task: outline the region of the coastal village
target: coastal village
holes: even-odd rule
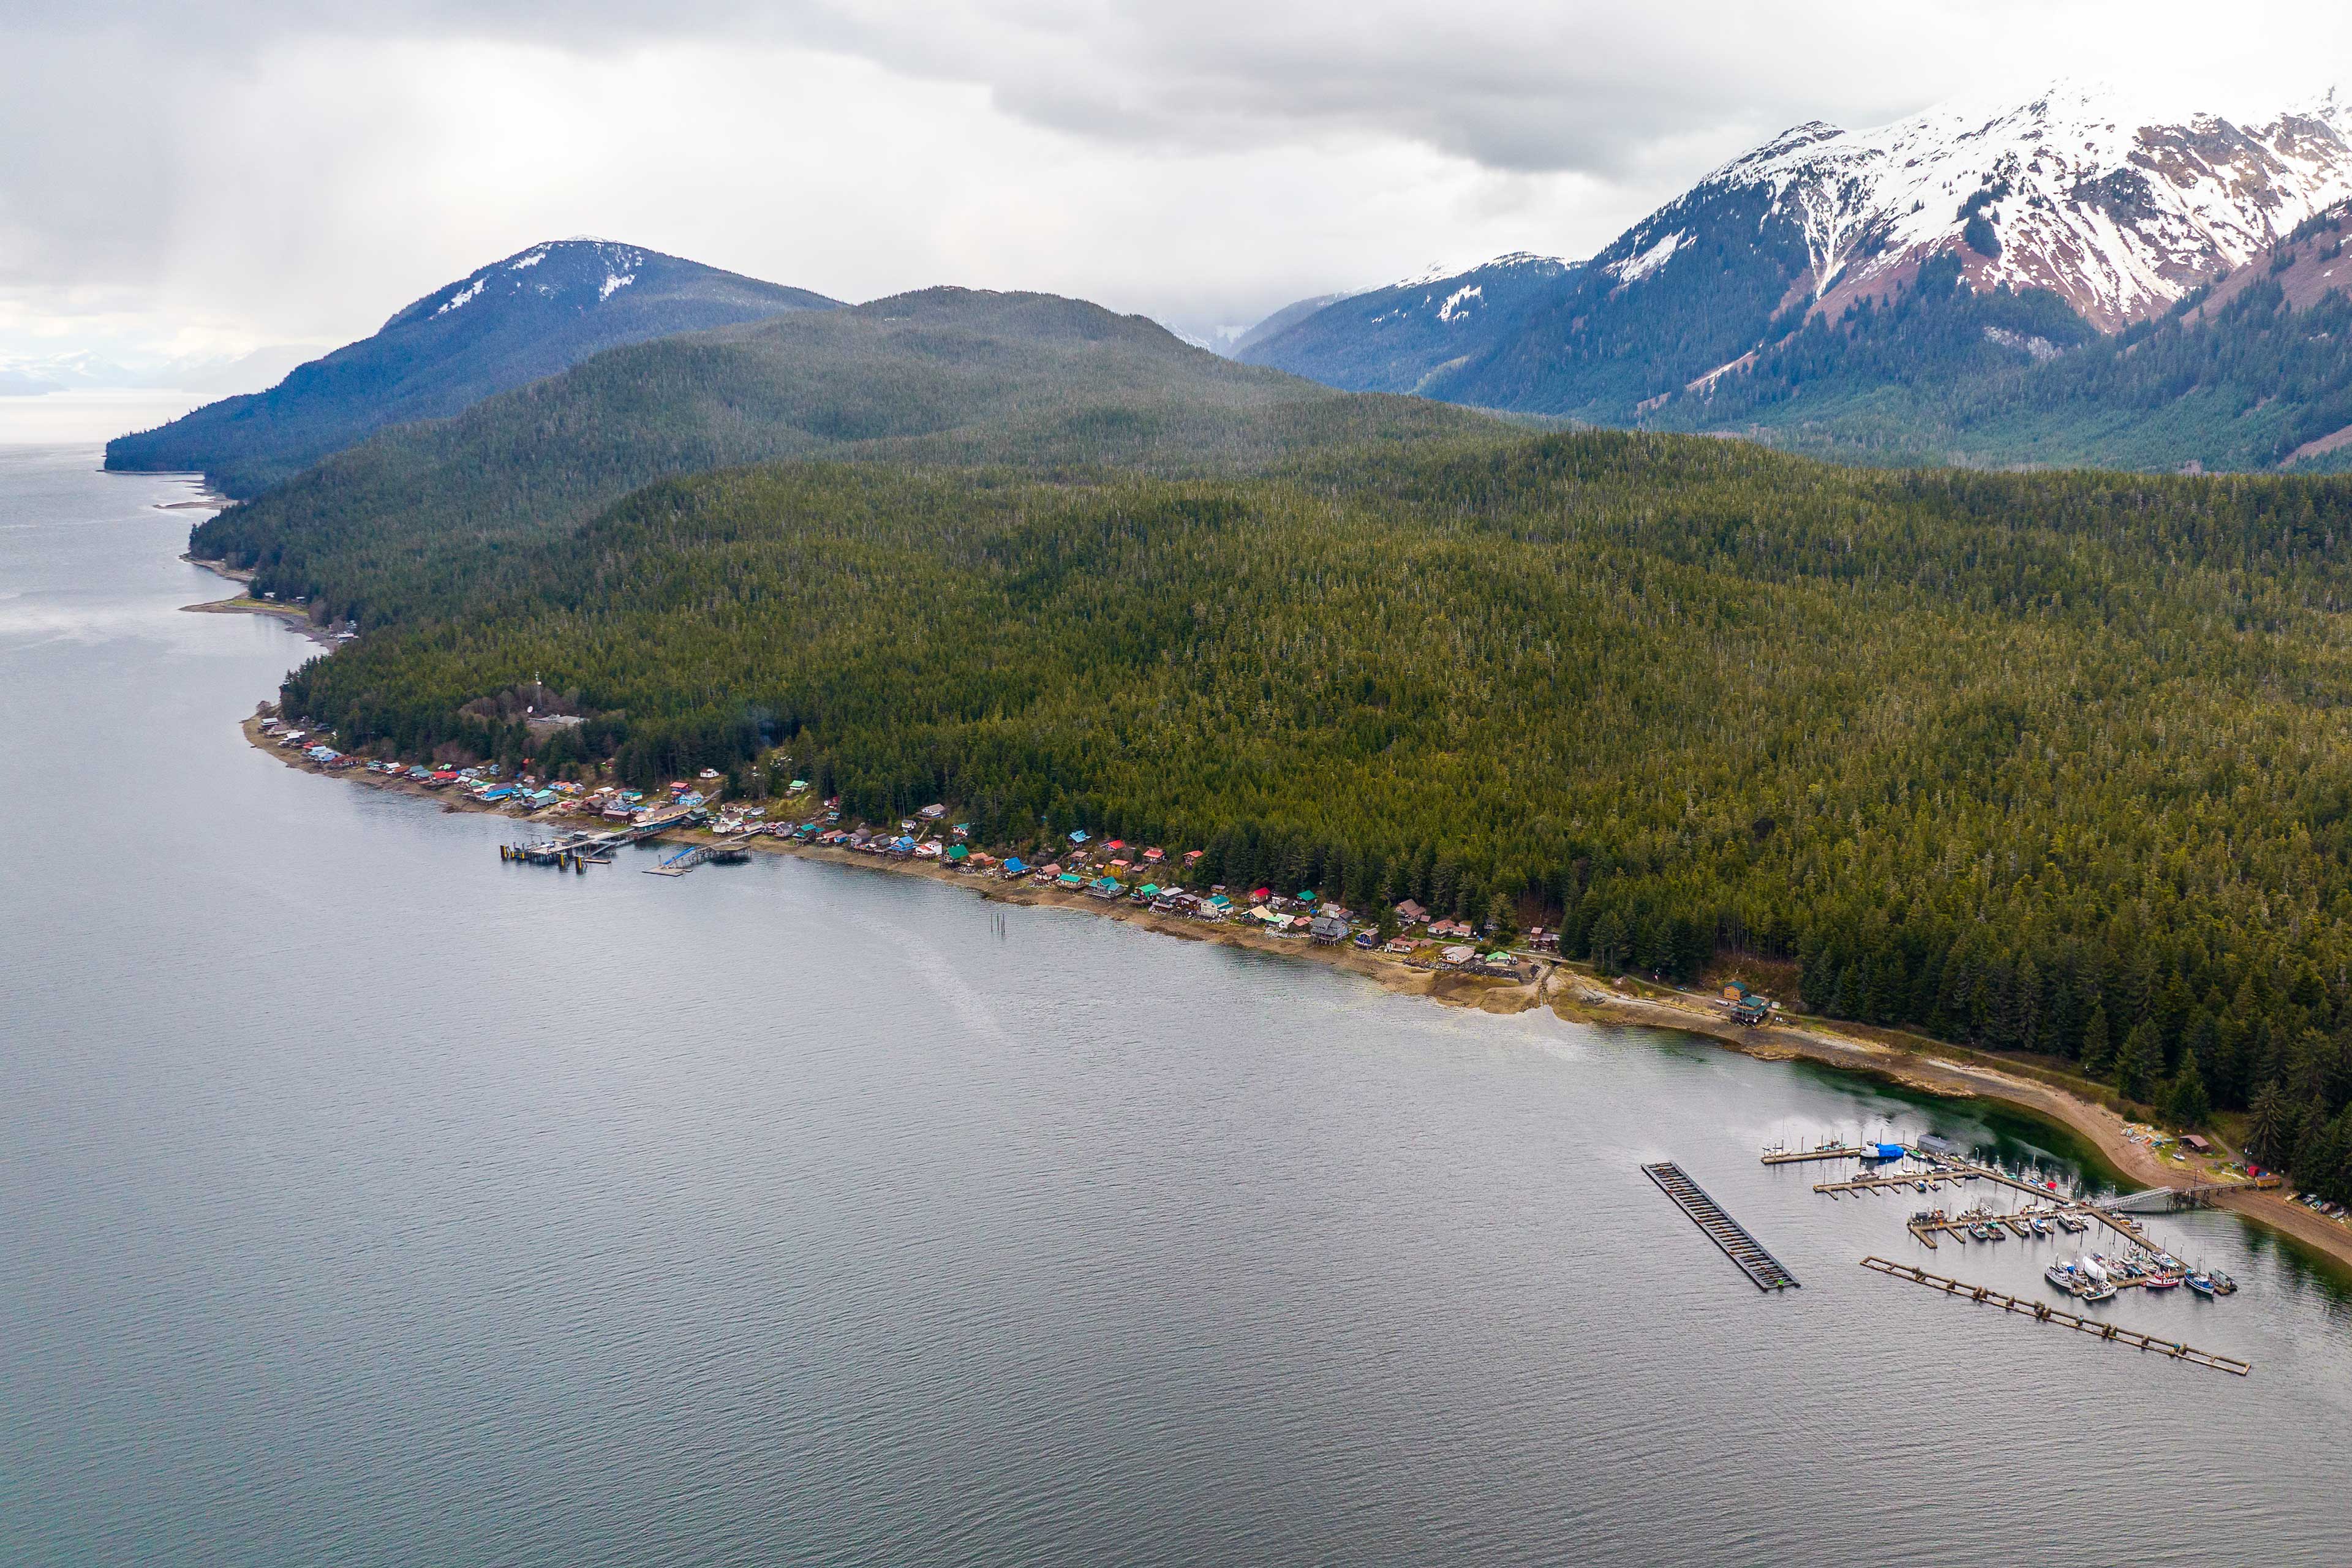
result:
[[[356,757],[339,752],[305,724],[271,718],[257,721],[259,735],[325,772],[357,771],[571,832],[540,843],[510,847],[509,858],[583,868],[597,860],[598,840],[657,833],[708,835],[707,849],[748,848],[762,840],[934,868],[952,874],[1128,906],[1210,925],[1234,924],[1269,937],[1380,952],[1406,965],[1525,984],[1536,978],[1528,958],[1557,952],[1558,935],[1538,928],[1525,933],[1517,951],[1496,944],[1493,930],[1435,915],[1409,899],[1382,914],[1362,915],[1311,890],[1188,886],[1202,851],[1135,845],[1072,829],[1049,851],[983,847],[972,842],[970,824],[950,823],[948,805],[934,803],[895,823],[844,822],[838,798],[816,801],[807,780],[791,779],[782,805],[722,802],[723,777],[713,769],[656,792],[506,774],[497,764],[452,767]]]
[[[809,780],[789,777],[789,756],[771,758],[787,782],[780,796],[766,802],[725,799],[725,778],[713,769],[655,791],[508,773],[495,763],[460,766],[356,756],[338,750],[315,724],[263,713],[247,721],[247,737],[299,766],[441,798],[446,808],[494,812],[546,830],[545,836],[501,847],[501,858],[583,873],[625,845],[667,841],[684,847],[646,870],[675,877],[703,864],[740,862],[755,850],[840,857],[985,885],[992,896],[1086,906],[1170,929],[1208,927],[1225,940],[1297,949],[1378,973],[1383,969],[1474,990],[1439,993],[1443,999],[1504,1007],[1543,1005],[1555,979],[1564,983],[1555,1005],[1589,1016],[1693,1030],[1759,1056],[1803,1055],[1895,1079],[1943,1096],[1987,1093],[2032,1107],[2036,1085],[1990,1070],[1933,1071],[1787,1015],[1780,1003],[1735,981],[1703,998],[1622,976],[1606,981],[1559,961],[1558,933],[1534,927],[1507,942],[1502,932],[1437,914],[1409,899],[1381,910],[1351,910],[1316,890],[1194,885],[1200,848],[1134,844],[1076,828],[1033,847],[981,846],[944,802],[885,823],[845,820],[839,798],[818,798]],[[2224,1190],[2270,1209],[2267,1219],[2352,1258],[2352,1211],[2312,1194],[2276,1191],[2278,1181],[2213,1149],[2206,1140],[2116,1119],[2116,1137],[2096,1139],[2106,1155],[2135,1173],[2207,1196]],[[1924,1214],[1928,1232],[1989,1241],[2015,1229],[2006,1215]],[[1769,1042],[1801,1039],[1801,1051]]]

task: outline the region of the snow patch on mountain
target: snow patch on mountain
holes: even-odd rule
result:
[[[460,309],[481,295],[486,286],[487,278],[477,277],[439,306],[435,314],[438,315]]]
[[[1812,121],[1723,166],[1619,244],[1629,251],[1606,268],[1627,285],[1655,273],[1675,252],[1654,230],[1670,211],[1685,220],[1710,193],[1759,192],[1804,235],[1812,298],[1850,297],[1891,286],[1928,256],[1962,245],[1974,287],[2052,288],[2091,321],[2109,330],[2164,309],[2193,288],[2246,261],[2315,213],[2352,195],[2352,111],[2334,92],[2244,127],[2209,113],[2171,114],[2110,88],[2060,82],[2023,105],[1954,100],[1873,131],[1847,132]]]
[[[1467,317],[1471,301],[1483,301],[1483,285],[1469,285],[1455,290],[1445,299],[1437,312],[1439,320],[1449,322]]]
[[[1690,237],[1678,228],[1639,253],[1610,265],[1606,270],[1618,277],[1622,284],[1631,284],[1661,269]]]
[[[608,300],[614,293],[635,281],[635,273],[624,275],[608,273],[600,289],[599,303]]]

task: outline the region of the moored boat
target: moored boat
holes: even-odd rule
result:
[[[2185,1283],[2192,1292],[2210,1299],[2214,1296],[2216,1288],[2213,1279],[2201,1273],[2192,1273],[2187,1277]]]

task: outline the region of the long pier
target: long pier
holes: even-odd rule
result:
[[[2252,1364],[2244,1360],[2200,1350],[2179,1342],[2166,1342],[2139,1331],[2094,1320],[2041,1302],[2030,1302],[1984,1286],[1974,1286],[1911,1266],[1872,1256],[1862,1260],[1862,1266],[1892,1278],[1937,1289],[1948,1296],[1998,1308],[2043,1322],[2053,1322],[2099,1338],[2241,1376],[2250,1375]]]
[[[1799,1286],[1799,1282],[1769,1251],[1730,1216],[1674,1162],[1662,1162],[1642,1165],[1643,1171],[1746,1273],[1760,1290],[1770,1291]]]

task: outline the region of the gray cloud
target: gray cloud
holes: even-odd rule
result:
[[[183,353],[366,331],[404,300],[546,235],[593,230],[854,298],[939,280],[1057,289],[1202,325],[1243,321],[1289,298],[1506,248],[1589,251],[1703,170],[1801,119],[1872,124],[1955,91],[2065,71],[2126,76],[2188,70],[2214,89],[2288,90],[2277,73],[2340,58],[2352,36],[2338,7],[2296,0],[2243,0],[2225,31],[2183,0],[1693,1],[1643,7],[1587,0],[1192,0],[676,1],[422,0],[407,5],[247,0],[0,0],[0,353],[142,335]],[[2272,40],[2300,40],[2284,68]]]

